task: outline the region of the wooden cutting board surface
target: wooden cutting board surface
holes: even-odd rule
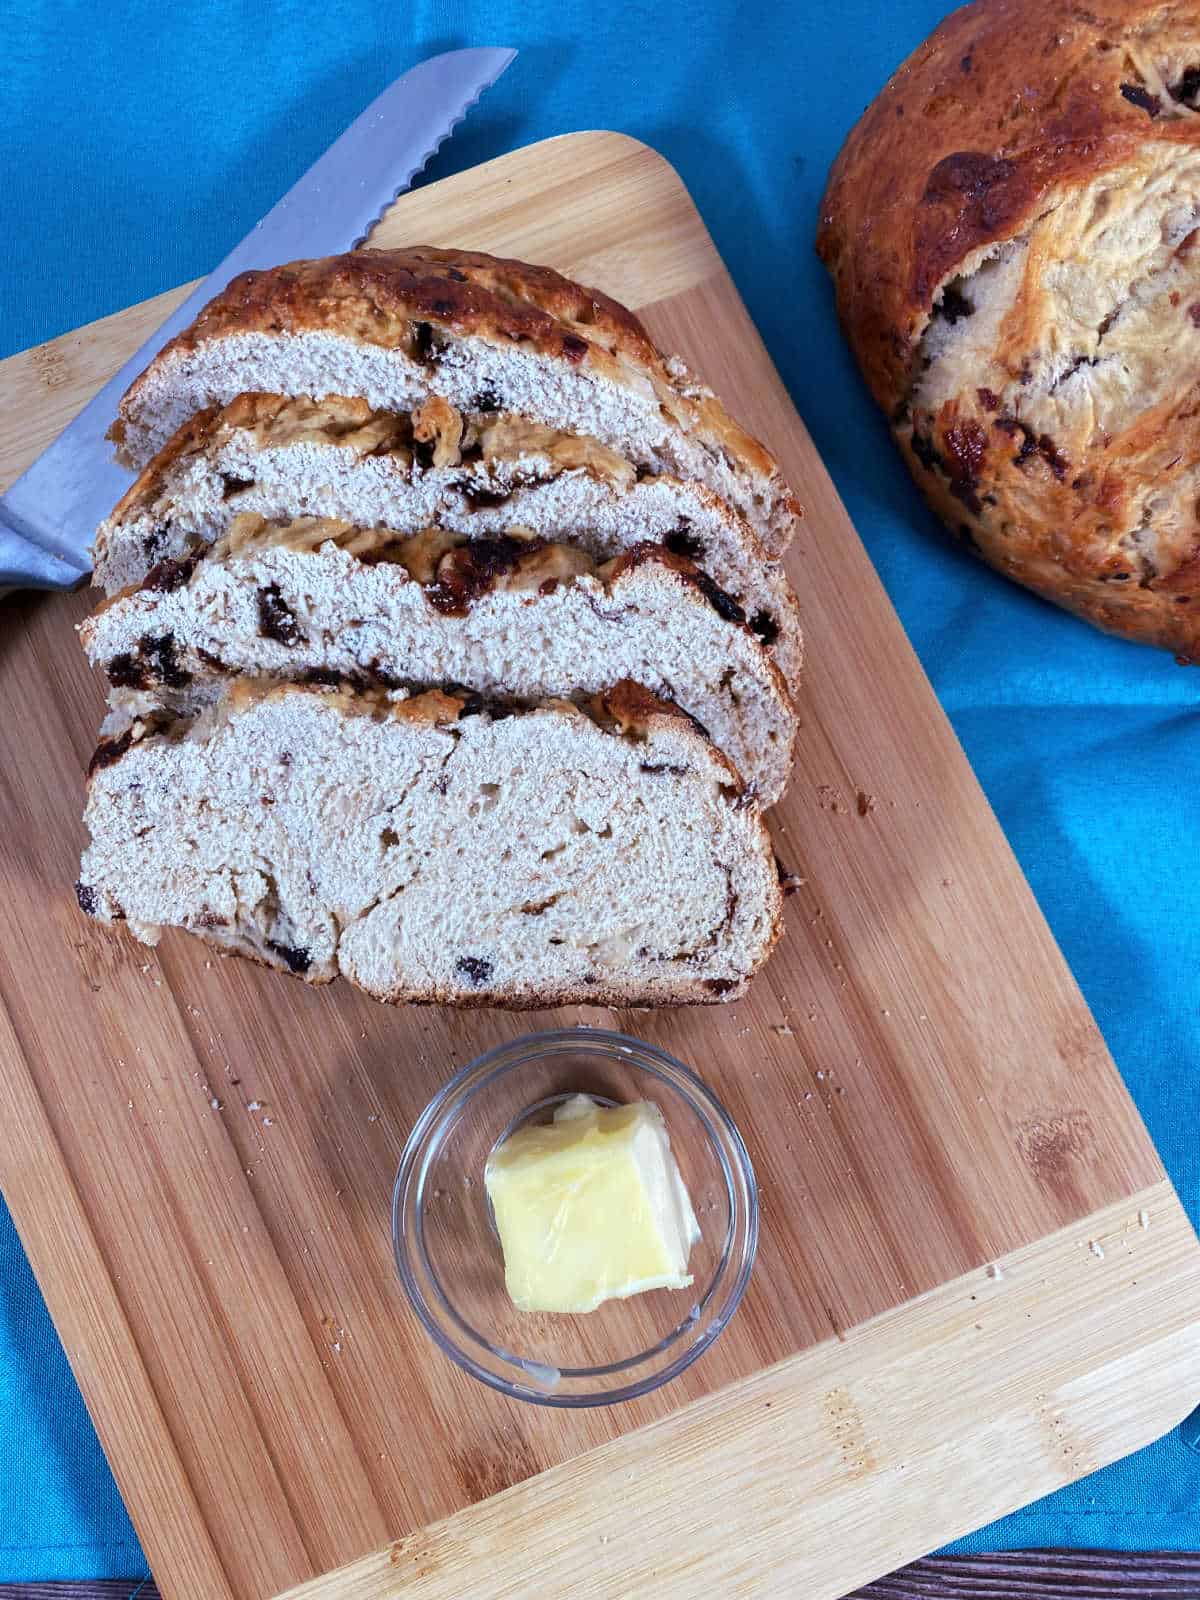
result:
[[[83,780],[103,700],[72,635],[89,597],[11,597],[0,614],[5,713],[0,723],[0,1180],[160,1585],[178,1600],[262,1599],[310,1580],[307,1596],[837,1594],[1157,1436],[1189,1409],[1200,1342],[1200,1250],[1092,1021],[805,432],[688,197],[669,166],[630,139],[602,132],[554,140],[401,198],[373,242],[459,244],[548,262],[627,301],[775,448],[808,513],[788,566],[800,597],[809,653],[795,783],[773,826],[781,859],[806,881],[788,903],[786,939],[743,1003],[691,1012],[526,1014],[380,1008],[341,985],[315,991],[170,934],[155,952],[81,917],[74,904]],[[720,1342],[682,1379],[637,1404],[582,1413],[526,1407],[485,1390],[436,1354],[404,1304],[390,1260],[389,1194],[399,1151],[414,1117],[455,1067],[507,1037],[564,1021],[616,1026],[657,1042],[706,1073],[741,1124],[761,1181],[764,1235],[746,1303]],[[177,300],[180,290],[0,363],[0,482],[9,483]]]

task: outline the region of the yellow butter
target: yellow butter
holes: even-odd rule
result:
[[[623,1298],[654,1288],[684,1288],[693,1282],[686,1269],[691,1248],[700,1235],[695,1215],[673,1154],[661,1112],[647,1101],[605,1109],[581,1094],[557,1107],[552,1123],[522,1127],[492,1153],[485,1168],[485,1180],[503,1250],[506,1286],[515,1307],[525,1311],[584,1313],[613,1298]]]

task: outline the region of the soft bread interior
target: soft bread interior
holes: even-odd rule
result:
[[[783,677],[732,601],[686,559],[654,546],[641,546],[602,566],[581,551],[517,531],[500,539],[472,541],[435,529],[417,540],[314,518],[273,525],[247,515],[206,556],[158,568],[145,587],[107,602],[80,630],[89,658],[106,670],[114,689],[189,700],[195,680],[236,672],[298,679],[324,677],[396,684],[460,683],[479,693],[527,698],[601,691],[620,678],[632,679],[671,699],[699,721],[767,803],[774,803],[786,786],[796,728],[795,713]]]
[[[775,469],[752,472],[740,456],[700,423],[713,404],[710,392],[683,375],[677,391],[639,372],[623,369],[620,377],[528,349],[415,321],[410,326],[423,331],[388,347],[325,327],[298,328],[290,332],[232,331],[165,350],[127,394],[117,435],[122,460],[139,471],[192,415],[251,391],[297,396],[357,395],[378,411],[413,412],[435,397],[466,413],[477,408],[481,394],[496,407],[566,433],[590,436],[637,466],[705,484],[748,521],[770,554],[778,557],[790,539],[798,516],[796,502]]]
[[[312,515],[410,534],[432,525],[475,537],[506,533],[515,524],[553,542],[570,542],[602,561],[648,540],[694,559],[739,605],[790,681],[800,670],[801,646],[796,603],[781,572],[742,519],[705,487],[645,471],[591,437],[562,432],[511,414],[463,413],[437,399],[410,413],[374,412],[364,401],[334,397],[322,401],[249,393],[188,423],[145,472],[96,535],[96,581],[110,594],[142,581],[159,561],[177,559],[222,537],[237,516],[248,513],[275,520]]]
[[[193,721],[136,721],[98,752],[85,818],[92,837],[81,866],[80,905],[103,920],[125,919],[138,936],[153,940],[162,926],[177,926],[317,982],[342,972],[378,998],[539,1004],[571,999],[626,1003],[728,999],[765,957],[776,934],[780,891],[761,817],[727,764],[689,722],[628,685],[584,711],[561,702],[508,715],[475,714],[461,697],[439,693],[412,698],[242,683]]]

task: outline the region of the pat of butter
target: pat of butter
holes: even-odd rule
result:
[[[646,1101],[605,1109],[583,1094],[560,1104],[550,1124],[522,1127],[493,1152],[486,1165],[485,1180],[503,1250],[507,1291],[517,1309],[582,1314],[613,1298],[623,1298],[655,1288],[685,1288],[693,1281],[687,1270],[689,1251],[701,1234],[658,1108]]]

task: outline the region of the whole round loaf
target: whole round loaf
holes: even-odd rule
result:
[[[818,251],[833,276],[843,329],[921,489],[964,541],[1003,573],[1106,630],[1171,649],[1184,661],[1200,661],[1200,144],[1200,7],[1157,0],[981,0],[950,15],[897,72],[852,132],[832,171],[821,211]]]

